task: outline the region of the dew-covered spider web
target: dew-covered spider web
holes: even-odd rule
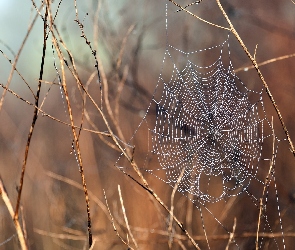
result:
[[[145,137],[147,152],[140,155],[138,159],[141,163],[142,171],[153,176],[174,188],[192,201],[199,212],[196,222],[200,225],[198,233],[204,237],[201,242],[197,242],[202,249],[235,249],[285,249],[285,244],[282,221],[275,176],[275,162],[280,141],[275,134],[271,120],[267,116],[264,104],[263,88],[251,88],[235,74],[230,55],[229,36],[225,41],[218,45],[199,50],[185,51],[170,44],[168,39],[163,61],[163,68],[158,80],[151,102],[143,118],[132,139],[138,136]],[[236,236],[229,240],[217,241],[218,235],[230,235],[233,230],[233,222],[237,219],[235,227]],[[197,58],[204,58],[207,54],[214,57],[211,63],[203,66]],[[126,169],[119,158],[117,163],[118,167]],[[178,10],[177,14],[186,15]]]

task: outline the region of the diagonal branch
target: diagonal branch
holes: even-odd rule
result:
[[[292,141],[286,126],[283,120],[283,118],[277,104],[276,103],[267,83],[266,82],[260,70],[256,60],[255,59],[250,53],[243,41],[235,29],[228,16],[224,10],[220,2],[220,0],[216,0],[217,4],[229,25],[230,26],[230,30],[234,35],[251,61],[259,76],[262,82],[267,94],[269,97],[277,114],[284,131],[290,146],[290,149],[293,154],[294,158],[295,156],[295,149]]]
[[[206,23],[215,27],[227,30],[231,31],[230,30],[230,29],[226,27],[221,26],[210,22],[204,19],[203,19],[196,15],[186,9],[188,6],[183,7],[179,4],[177,3],[173,0],[168,0],[176,6],[180,8],[182,10],[186,12],[196,18],[204,22],[205,23]]]
[[[15,215],[11,202],[5,189],[1,176],[0,177],[0,195],[4,202],[8,210],[10,215],[13,220],[14,224],[18,237],[20,244],[22,250],[27,250],[28,248],[23,231],[22,230],[19,221],[14,219]]]

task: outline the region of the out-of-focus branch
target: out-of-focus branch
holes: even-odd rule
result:
[[[12,66],[7,82],[5,86],[8,88],[9,88],[10,83],[12,79],[13,74],[16,69],[16,66],[21,53],[26,42],[36,21],[38,16],[38,13],[37,13],[34,18],[32,22],[29,27],[27,32],[17,53],[12,64]],[[5,96],[7,92],[6,93],[6,89],[4,89],[4,90],[1,97],[0,104],[0,113],[2,108]],[[40,8],[39,8],[40,10],[43,6],[43,3]]]

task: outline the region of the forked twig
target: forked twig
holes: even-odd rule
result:
[[[260,70],[256,60],[255,59],[250,53],[248,49],[239,35],[235,29],[228,16],[224,10],[220,2],[220,0],[216,0],[217,4],[230,27],[230,30],[236,38],[251,61],[258,74],[258,75],[262,82],[267,94],[269,97],[277,114],[284,131],[290,146],[290,149],[293,154],[294,158],[295,156],[295,149],[292,141],[286,126],[283,120],[283,118],[276,103],[267,83],[266,82]]]

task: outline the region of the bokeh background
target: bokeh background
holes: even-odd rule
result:
[[[184,51],[193,51],[222,43],[228,37],[228,31],[211,26],[177,9],[172,3],[168,2],[168,37],[165,28],[165,1],[128,0],[114,1],[90,1],[77,1],[77,9],[87,37],[97,51],[97,56],[101,62],[100,71],[106,75],[110,104],[127,143],[135,146],[139,166],[144,164],[147,147],[147,134],[139,133],[130,141],[148,107],[161,70],[167,40],[174,46]],[[68,126],[40,114],[34,132],[30,148],[21,203],[21,220],[25,229],[30,249],[87,249],[87,220],[84,194],[81,188],[81,178],[72,145],[72,134]],[[139,249],[168,249],[168,213],[144,190],[114,166],[121,153],[113,146],[109,146],[105,141],[114,144],[108,137],[101,138],[94,133],[83,131],[79,137],[87,185],[90,195],[92,226],[95,242],[94,249],[127,249],[114,231],[103,193],[104,191],[119,234],[135,248],[126,228],[118,188],[120,186],[129,223]],[[251,53],[256,55],[257,62],[295,53],[295,4],[289,0],[259,1],[251,0],[245,1],[227,0],[221,2],[230,19]],[[27,30],[37,13],[31,1],[2,1],[0,3],[0,50],[13,62],[27,34],[27,39],[19,57],[16,68],[36,94],[43,42],[43,22],[39,15],[29,34]],[[27,137],[33,117],[33,107],[7,92],[0,111],[0,174],[12,204],[16,204],[17,193]],[[282,127],[266,94],[264,100],[269,120],[273,116],[275,133],[281,141],[276,159],[275,172],[277,188],[269,195],[270,213],[272,208],[277,217],[276,199],[278,194],[287,250],[294,246],[295,190],[294,158],[285,139]],[[94,66],[96,61],[82,36],[76,21],[74,1],[53,1],[51,6],[53,14],[58,9],[55,24],[62,38],[74,57],[81,81],[87,86],[92,97],[99,103],[101,95],[99,82]],[[261,66],[261,70],[281,112],[292,139],[295,140],[294,118],[295,112],[294,100],[295,56]],[[45,68],[41,93],[42,110],[63,121],[69,122],[64,99],[61,94],[54,65],[58,60],[51,47],[51,36],[49,36],[46,53]],[[107,131],[99,113],[88,100],[83,104],[83,98],[73,77],[67,72],[67,84],[74,114],[74,120],[78,127],[83,122],[83,127],[99,131]],[[224,207],[210,207],[216,218],[225,217],[223,224],[232,229],[234,217],[237,221],[237,234],[242,235],[246,232],[256,233],[258,209],[248,210],[248,203],[240,200],[226,209],[228,214],[222,215]],[[198,243],[202,249],[209,249],[204,237],[200,210],[184,196],[178,193],[175,197],[175,213]],[[0,249],[20,249],[13,223],[5,205],[1,199],[0,204]],[[214,0],[203,0],[201,4],[186,8],[206,20],[222,26],[229,27]],[[233,36],[229,35],[231,58],[235,69],[252,66],[242,48]],[[33,94],[15,71],[8,87],[28,102],[34,102]],[[212,227],[206,222],[207,233],[218,239],[210,239],[211,249],[226,249],[229,234],[214,229],[216,222],[213,218]],[[151,175],[145,175],[151,186],[169,207],[172,188]],[[253,69],[237,71],[238,76],[251,88],[261,88],[261,82]],[[175,237],[171,249],[192,249],[192,246],[176,225],[172,225]],[[1,53],[0,62],[0,83],[6,85],[11,71],[11,64]],[[243,236],[239,239],[240,249],[255,249],[255,236]],[[262,250],[282,248],[283,244],[276,245],[265,240]],[[209,63],[212,58],[197,56],[193,59],[200,65]],[[190,1],[178,1],[184,7]],[[280,227],[274,227],[274,232],[280,232]],[[117,133],[115,124],[111,123],[113,130]],[[228,249],[237,249],[233,243]],[[102,103],[104,110],[107,114],[106,104]],[[87,111],[88,119],[83,111],[83,107]],[[41,2],[36,2],[37,7],[41,6]],[[136,176],[129,167],[129,172]],[[1,88],[0,95],[5,91]]]

